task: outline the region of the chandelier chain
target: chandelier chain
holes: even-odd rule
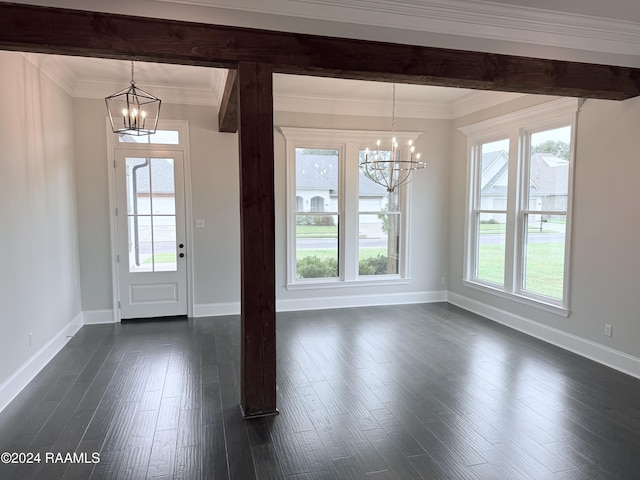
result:
[[[134,63],[135,62],[131,61],[131,84],[133,85],[135,84],[134,77]]]
[[[392,104],[392,137],[395,132],[395,117],[396,97],[396,85],[397,84],[393,83]]]

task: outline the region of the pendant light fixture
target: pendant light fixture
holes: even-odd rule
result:
[[[392,192],[398,187],[408,183],[412,180],[416,170],[426,168],[426,163],[420,161],[420,153],[415,153],[415,147],[410,139],[405,149],[399,146],[395,136],[395,119],[396,87],[393,83],[392,106],[391,145],[381,148],[381,142],[378,138],[375,149],[367,148],[364,153],[364,157],[360,164],[363,173],[372,181],[386,188],[388,192]]]
[[[139,88],[135,86],[134,75],[134,65],[131,60],[131,79],[130,86],[105,98],[106,105],[113,133],[138,136],[154,134],[156,132],[159,115],[161,100]]]

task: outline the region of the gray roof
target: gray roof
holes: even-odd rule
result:
[[[569,162],[550,153],[536,153],[531,157],[530,178],[530,183],[531,193],[536,192],[540,195],[546,196],[553,195],[568,195],[568,184]]]
[[[155,158],[150,160],[153,168],[152,179],[153,194],[174,194],[174,170],[173,163],[166,159]],[[137,189],[138,193],[149,193],[149,167],[144,168],[140,168],[136,170]],[[145,159],[138,159],[141,161],[137,164],[143,164]]]
[[[482,155],[482,182],[481,191],[483,195],[506,195],[507,191],[506,179],[503,178],[508,174],[508,154],[503,151],[497,151],[495,152],[487,152]]]
[[[568,180],[569,162],[551,153],[536,153],[531,156],[530,175],[530,194],[538,196],[561,195],[568,195]],[[503,195],[507,193],[506,184],[501,181],[508,172],[508,154],[503,151],[485,153],[482,157],[482,184],[481,191],[483,195]]]
[[[338,188],[338,157],[333,155],[301,154],[296,154],[296,185],[298,189],[308,189],[329,190],[331,194],[337,194]],[[387,194],[386,188],[374,182],[360,172],[359,179],[359,196],[383,196]]]
[[[338,181],[338,158],[334,156],[324,155],[304,155],[296,154],[296,186],[300,189],[312,189],[337,191]]]

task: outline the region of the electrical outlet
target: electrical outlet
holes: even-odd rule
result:
[[[605,336],[612,337],[612,325],[608,324],[605,324]]]
[[[440,280],[440,284],[443,285],[447,284],[446,283],[446,278],[443,276],[441,276]]]

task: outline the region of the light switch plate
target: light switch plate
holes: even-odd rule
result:
[[[205,228],[205,220],[203,219],[195,219],[195,227],[198,228]]]

